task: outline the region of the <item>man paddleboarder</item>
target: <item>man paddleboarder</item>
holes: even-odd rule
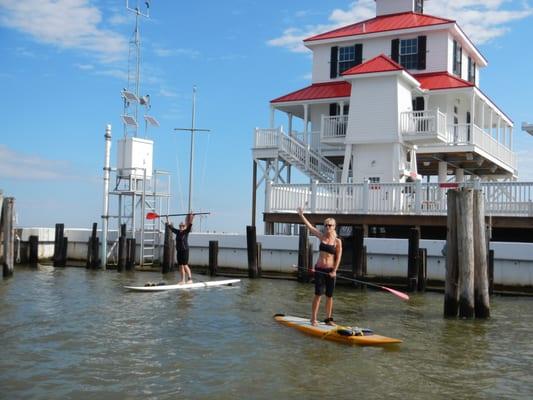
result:
[[[179,229],[173,227],[172,223],[169,224],[171,231],[176,234],[176,243],[177,261],[179,266],[180,278],[179,284],[192,283],[192,274],[188,264],[189,256],[188,236],[191,231],[194,214],[188,213],[184,222],[180,222]],[[167,221],[168,223],[168,216]]]

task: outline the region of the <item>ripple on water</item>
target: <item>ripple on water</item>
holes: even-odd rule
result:
[[[280,398],[337,397],[393,398],[426,399],[430,392],[433,399],[466,398],[527,398],[533,391],[531,376],[533,348],[531,337],[533,310],[530,299],[493,298],[492,318],[487,321],[446,320],[442,318],[442,294],[413,295],[410,303],[402,302],[387,293],[355,290],[339,285],[335,297],[335,318],[342,324],[373,328],[376,332],[405,340],[402,345],[390,348],[350,347],[309,337],[273,322],[272,315],[279,312],[296,315],[309,315],[312,286],[281,280],[245,280],[236,287],[181,292],[133,293],[124,291],[122,285],[162,280],[159,274],[139,273],[94,272],[83,269],[17,268],[15,278],[0,282],[0,331],[3,343],[3,355],[0,359],[0,386],[5,397],[47,399],[51,396],[69,399],[98,398],[158,399],[165,398],[270,399],[274,393]],[[170,274],[167,281],[176,280],[176,274]]]

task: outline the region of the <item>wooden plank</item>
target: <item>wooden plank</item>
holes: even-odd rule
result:
[[[475,190],[473,194],[473,212],[474,250],[474,292],[475,318],[490,318],[489,288],[488,277],[487,250],[484,203],[484,193],[480,190]]]
[[[457,240],[459,275],[459,317],[464,318],[472,318],[474,315],[474,248],[473,244],[474,240],[473,217],[473,189],[462,189],[457,192]]]
[[[444,309],[444,317],[448,317],[456,318],[458,311],[458,265],[457,242],[457,229],[456,225],[457,215],[456,217],[457,209],[457,192],[454,190],[448,190],[447,195],[447,208],[448,212],[447,221],[447,240],[445,249],[446,263],[445,286]]]

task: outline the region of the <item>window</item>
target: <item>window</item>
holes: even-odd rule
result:
[[[415,12],[419,13],[423,13],[423,0],[415,0]]]
[[[404,39],[400,40],[399,63],[407,69],[418,69],[418,38],[412,39]]]
[[[475,84],[476,74],[476,65],[475,63],[471,57],[468,57],[468,81]]]
[[[454,40],[453,45],[453,73],[458,76],[461,77],[462,62],[462,49],[458,42]]]
[[[355,60],[355,46],[349,46],[347,47],[339,47],[339,61],[338,65],[340,70],[338,71],[339,75],[343,72],[356,65]]]

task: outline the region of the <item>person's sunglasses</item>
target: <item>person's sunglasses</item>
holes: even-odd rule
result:
[[[332,224],[325,224],[326,227],[334,227],[334,225]]]

